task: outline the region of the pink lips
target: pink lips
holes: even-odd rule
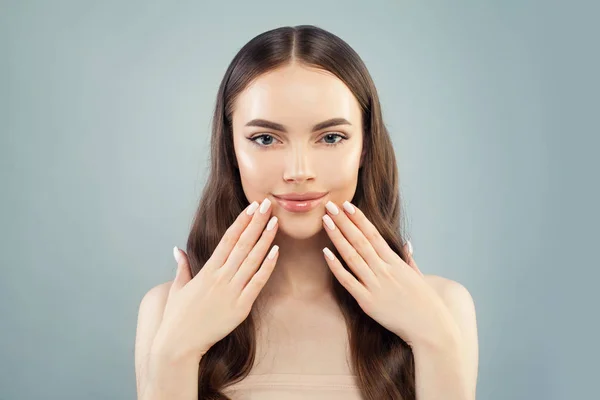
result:
[[[317,207],[322,201],[325,196],[324,193],[321,197],[313,199],[307,200],[289,200],[274,196],[276,201],[286,210],[292,212],[307,212]]]

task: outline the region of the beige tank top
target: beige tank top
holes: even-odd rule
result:
[[[221,391],[233,400],[293,400],[297,399],[330,400],[362,400],[356,377],[350,369],[348,340],[346,326],[336,305],[331,301],[309,302],[279,301],[261,318],[262,324],[258,330],[256,359],[250,374],[238,382],[225,387]]]
[[[243,380],[224,389],[223,393],[233,400],[298,400],[302,399],[325,400],[362,400],[355,375],[321,375],[299,374],[274,374],[249,375]]]

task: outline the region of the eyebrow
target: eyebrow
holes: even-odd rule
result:
[[[263,119],[254,119],[250,121],[244,125],[250,127],[250,126],[259,127],[275,130],[287,133],[287,131],[284,125]],[[313,126],[312,131],[313,132],[328,128],[333,126],[346,125],[352,125],[349,121],[343,118],[331,118],[331,119],[321,122]]]

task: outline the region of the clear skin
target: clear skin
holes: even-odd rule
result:
[[[237,98],[233,114],[234,145],[244,191],[250,203],[271,199],[272,205],[266,214],[240,215],[198,276],[192,279],[185,253],[178,253],[178,274],[174,281],[153,289],[141,302],[136,343],[136,376],[141,399],[197,398],[198,360],[214,342],[233,330],[246,318],[254,300],[278,298],[265,303],[278,306],[278,317],[266,322],[275,329],[280,325],[303,343],[312,338],[312,345],[295,354],[280,341],[275,365],[260,363],[253,373],[260,374],[290,369],[285,360],[294,360],[293,371],[314,368],[314,358],[327,354],[320,364],[328,373],[351,374],[348,364],[341,363],[347,350],[338,338],[346,333],[345,321],[339,317],[337,309],[323,306],[325,299],[330,304],[332,273],[323,255],[322,248],[335,248],[323,226],[324,204],[330,200],[339,206],[354,196],[363,154],[363,131],[359,105],[350,91],[338,78],[326,72],[297,64],[291,64],[260,76]],[[417,398],[435,399],[441,396],[464,399],[464,371],[456,366],[462,362],[462,351],[416,353],[416,374],[419,378]],[[454,312],[460,317],[468,335],[470,365],[468,374],[474,394],[477,369],[476,327],[472,302],[468,296],[461,302],[452,299]],[[280,207],[272,195],[308,191],[328,192],[320,206],[308,213],[291,213]],[[285,126],[287,133],[276,130],[246,126],[247,122],[256,118],[272,121]],[[344,118],[351,123],[311,132],[313,125],[332,118]],[[440,293],[448,293],[449,282],[431,276],[427,280]],[[258,263],[275,243],[281,248],[274,259]],[[273,231],[262,233],[270,216],[277,216],[279,220]],[[258,342],[270,350],[269,339]],[[283,338],[282,332],[275,332],[275,338]],[[411,256],[410,265],[417,269]],[[323,364],[332,359],[334,364]]]
[[[261,75],[238,96],[233,108],[233,133],[235,153],[244,192],[250,203],[256,201],[260,203],[267,197],[272,203],[272,215],[278,217],[278,231],[273,244],[279,245],[279,254],[276,266],[260,295],[261,298],[273,296],[303,300],[309,300],[331,293],[331,272],[323,256],[323,247],[334,248],[323,226],[322,216],[326,214],[325,205],[329,199],[340,207],[345,200],[351,201],[356,190],[363,145],[362,115],[358,102],[347,86],[331,73],[297,63],[293,63]],[[288,211],[279,205],[273,195],[300,192],[328,192],[319,206],[309,212],[297,213]],[[283,125],[287,132],[255,126],[245,126],[253,119],[263,119]],[[339,124],[312,132],[314,125],[333,118],[343,118],[351,124]]]
[[[151,295],[140,307],[140,325],[136,347],[139,382],[138,389],[144,399],[181,398],[197,398],[197,361],[212,345],[234,329],[246,318],[253,304],[261,308],[260,316],[279,314],[278,320],[298,335],[302,335],[309,318],[328,331],[333,342],[320,341],[321,348],[314,348],[315,354],[327,353],[330,360],[344,360],[345,349],[337,338],[346,332],[344,322],[333,307],[323,307],[324,303],[332,304],[331,291],[332,273],[324,258],[322,248],[335,248],[323,227],[322,217],[326,214],[324,204],[330,200],[339,205],[354,196],[361,159],[363,139],[360,107],[352,93],[339,79],[329,73],[294,63],[262,75],[247,87],[236,100],[233,111],[233,131],[236,159],[247,200],[262,203],[266,197],[273,202],[266,214],[255,213],[249,217],[244,210],[229,229],[200,273],[192,279],[185,254],[176,252],[184,260],[179,262],[178,274],[165,295]],[[306,213],[289,213],[277,203],[272,194],[327,192],[320,206]],[[258,118],[282,124],[287,132],[245,125],[250,121]],[[344,118],[348,123],[312,131],[315,125],[333,118]],[[279,245],[279,251],[273,260],[260,261],[273,245]],[[273,231],[265,231],[268,219],[274,215],[279,219]],[[276,306],[280,312],[263,314],[263,305]],[[163,306],[162,318],[158,321],[154,309]],[[296,359],[294,355],[283,353],[279,360]],[[266,370],[281,370],[286,367],[265,365]],[[327,336],[311,329],[307,335]],[[340,374],[349,373],[348,367],[342,364]],[[146,360],[139,358],[146,354],[152,356]],[[265,322],[275,329],[278,325]],[[319,307],[307,308],[310,303]]]

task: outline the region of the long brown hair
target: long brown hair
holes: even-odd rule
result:
[[[193,277],[210,257],[226,230],[249,203],[243,191],[234,153],[232,123],[232,107],[237,96],[259,75],[293,61],[328,71],[342,80],[353,93],[361,107],[364,133],[364,157],[359,173],[357,187],[352,203],[357,205],[377,228],[392,249],[405,261],[402,219],[396,160],[391,140],[384,124],[377,92],[369,72],[358,54],[344,41],[332,33],[311,25],[276,28],[258,35],[241,48],[228,67],[219,88],[212,123],[210,170],[188,238],[187,250]],[[337,280],[333,279],[335,296],[347,325],[353,371],[357,376],[363,398],[371,400],[390,399],[415,400],[414,361],[412,351],[405,341],[379,324],[362,311],[354,298]],[[248,375],[254,363],[256,346],[255,320],[251,312],[247,319],[228,335],[211,347],[201,360],[198,384],[199,398],[203,400],[229,399],[221,391],[225,386],[239,381]],[[345,268],[352,273],[338,252],[333,249]]]

